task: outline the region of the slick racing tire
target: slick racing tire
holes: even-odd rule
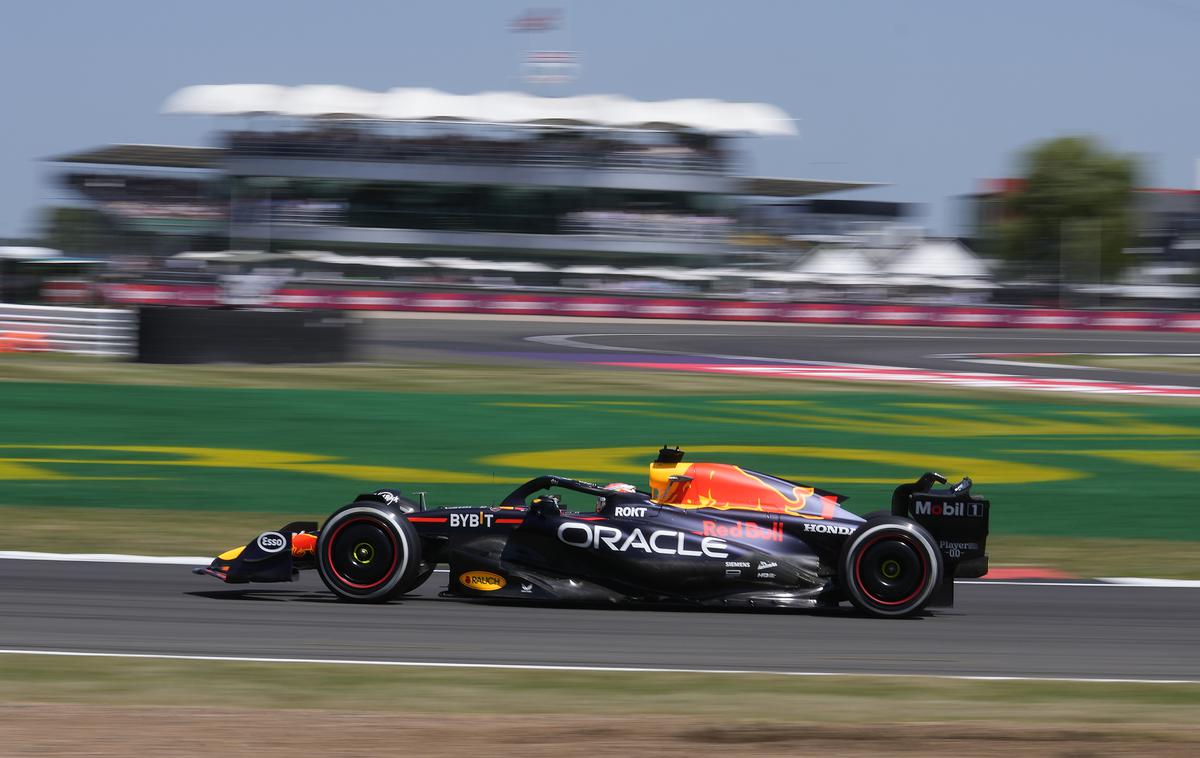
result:
[[[371,501],[359,501],[340,508],[329,517],[321,530],[316,547],[318,572],[325,585],[341,599],[357,602],[383,602],[410,590],[420,583],[422,571],[419,538],[414,528],[399,510]]]
[[[943,558],[932,535],[920,525],[907,519],[891,516],[874,516],[863,523],[843,544],[839,564],[844,590],[855,607],[868,614],[881,617],[905,617],[920,612],[930,600],[941,583],[944,571]]]

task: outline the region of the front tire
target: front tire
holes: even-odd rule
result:
[[[341,599],[356,602],[383,602],[408,591],[416,585],[421,572],[420,541],[415,529],[398,509],[370,501],[358,501],[335,511],[327,520],[321,530],[316,547],[318,572],[325,585]]]
[[[392,597],[408,594],[422,585],[432,576],[436,569],[437,563],[423,564],[415,574],[411,582],[403,582],[399,583],[393,592]]]
[[[919,612],[926,606],[941,583],[944,572],[943,558],[932,535],[920,525],[907,519],[890,516],[876,516],[866,521],[843,545],[839,563],[843,587],[853,605],[862,611],[875,616],[892,618],[910,616]]]

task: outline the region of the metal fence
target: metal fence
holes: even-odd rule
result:
[[[0,303],[0,352],[63,352],[80,354],[125,357],[133,355],[136,351],[137,331],[137,313],[132,310],[19,305]]]

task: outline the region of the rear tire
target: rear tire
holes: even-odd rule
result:
[[[863,523],[843,545],[839,562],[842,585],[853,606],[873,616],[892,618],[910,616],[919,612],[927,605],[942,582],[944,563],[936,542],[928,531],[913,521],[892,516],[874,516]]]
[[[415,529],[398,509],[372,501],[359,501],[338,509],[325,521],[316,545],[318,573],[325,585],[341,599],[356,602],[383,602],[410,590],[422,581],[421,575],[420,541]]]

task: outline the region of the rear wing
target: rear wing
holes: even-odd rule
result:
[[[914,520],[929,531],[936,540],[945,560],[947,578],[957,577],[972,578],[983,576],[988,570],[986,543],[989,530],[990,500],[971,494],[972,480],[966,477],[952,487],[937,490],[933,484],[946,484],[946,479],[939,474],[928,472],[914,483],[901,485],[894,491],[892,499],[892,515]]]

